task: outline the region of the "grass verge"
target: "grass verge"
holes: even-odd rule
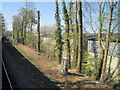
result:
[[[13,45],[25,58],[33,64],[36,68],[40,70],[40,69],[39,65],[34,62],[36,61],[29,56],[25,54],[27,53],[24,53],[21,49],[20,50],[17,46]]]

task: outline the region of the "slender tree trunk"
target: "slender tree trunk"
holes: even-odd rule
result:
[[[103,61],[102,71],[100,79],[101,82],[103,80],[106,69],[107,59],[109,47],[109,43],[110,35],[110,31],[112,19],[113,9],[113,7],[111,7],[110,10],[110,15],[108,25],[108,30],[106,36],[106,40],[105,51],[104,55],[105,53]]]
[[[82,4],[81,0],[78,0],[77,4],[78,2],[78,59],[77,61],[76,72],[80,73],[78,72],[82,72],[82,30],[83,32],[82,27]]]
[[[32,27],[33,25],[31,21],[30,28],[31,33],[32,31]]]
[[[40,11],[36,11],[38,12],[38,24],[37,28],[38,32],[38,43],[37,47],[39,52],[40,52]]]
[[[67,66],[65,74],[66,73],[67,74],[68,73],[68,69],[70,60],[70,47],[69,34],[69,18],[68,13],[66,7],[65,2],[66,1],[62,0],[63,12],[65,23],[66,28],[65,32],[66,32],[65,44],[66,54],[65,58],[66,62],[69,62],[65,64],[69,64],[65,66]]]
[[[23,34],[24,30],[24,24],[22,20],[21,32],[21,38],[22,36],[21,40],[22,38],[22,44],[24,44],[24,38]]]
[[[56,0],[56,11],[55,16],[57,27],[56,31],[55,32],[55,37],[57,50],[57,58],[60,64],[61,64],[62,56],[62,42],[61,38],[62,40],[61,31],[61,27],[59,15],[59,11],[58,0]]]
[[[78,40],[77,38],[76,40],[76,45],[75,54],[76,52],[75,61],[75,67],[77,65],[78,55]],[[78,24],[77,16],[78,18],[77,11],[77,0],[76,1],[76,15],[75,19],[76,25],[76,33],[78,39]]]
[[[108,81],[111,74],[111,65],[113,58],[114,51],[117,45],[118,41],[118,40],[117,38],[115,46],[113,48],[112,53],[111,53],[109,62],[108,67],[108,74],[106,78],[106,81]]]
[[[72,18],[72,6],[73,8],[72,4],[72,0],[70,0],[69,9],[69,17],[70,27],[70,31],[73,32],[73,28],[72,23],[73,23]]]
[[[73,34],[73,28],[72,23],[73,25],[72,16],[72,0],[70,0],[69,7],[69,20],[70,26],[70,30]],[[74,47],[71,47],[70,54],[71,52],[69,63],[69,70],[71,67],[71,61],[73,61],[73,58],[72,58],[74,54],[73,55]],[[73,37],[71,44],[75,43],[74,40],[74,39]]]
[[[114,79],[112,78],[117,69],[119,70],[120,65],[120,61],[118,61],[118,63],[116,67],[111,73],[108,78],[108,83],[109,83]],[[116,74],[116,76],[117,76],[117,75]]]
[[[99,80],[102,72],[103,61],[104,55],[104,50],[102,46],[101,34],[102,32],[102,23],[103,23],[100,17],[102,17],[102,13],[104,11],[104,7],[102,8],[101,5],[102,7],[102,3],[100,3],[99,6],[99,25],[98,38],[98,46],[100,50],[100,54],[99,57],[100,61],[99,72],[97,78],[97,80]],[[102,10],[102,12],[100,11]]]
[[[15,38],[14,34],[15,30],[15,27],[13,22],[13,31],[12,34],[14,40]]]
[[[28,22],[27,24],[28,19],[28,15],[27,17],[28,12],[26,8],[25,15],[25,16],[24,20],[25,18],[24,23],[24,28],[23,41],[23,45],[25,45],[25,42],[27,30],[27,26]],[[27,5],[26,3],[26,7],[27,9]]]
[[[17,39],[19,43],[19,30],[17,30]],[[17,29],[19,29],[18,27]]]
[[[24,24],[24,28],[23,39],[23,45],[25,45],[26,31],[27,24],[26,20]]]

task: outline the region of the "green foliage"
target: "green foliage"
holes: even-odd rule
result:
[[[105,28],[101,29],[106,32],[107,32],[107,29],[103,29]]]
[[[42,40],[41,43],[42,41],[41,46],[41,52],[43,52],[45,54],[46,58],[50,60],[54,60],[55,59],[54,54],[55,54],[54,51],[54,46],[56,45],[52,44],[53,40]]]
[[[55,31],[54,40],[55,38],[55,44],[56,44],[54,48],[56,48],[57,54],[58,55],[56,55],[59,62],[60,63],[61,62],[62,52],[62,44],[63,46],[61,31],[62,33],[60,19],[59,15],[59,11],[58,2],[56,2],[56,12],[55,16],[56,22],[56,27],[57,27]]]
[[[14,38],[17,38],[17,32],[15,30],[12,34],[14,35]]]
[[[21,7],[18,11],[19,11],[19,14],[22,18],[24,22],[29,23],[37,24],[37,21],[35,20],[36,16],[34,10],[32,9],[28,9],[27,7],[23,8],[25,7]]]
[[[28,32],[27,36],[26,37],[26,43],[29,47],[36,48],[37,39],[37,35],[36,37],[32,32]]]
[[[37,24],[36,17],[36,13],[34,12],[36,12],[34,7],[31,5],[33,4],[29,5],[31,4],[27,2],[25,6],[26,7],[24,7],[19,8],[18,12],[19,11],[18,15],[13,16],[13,20],[14,18],[13,23],[13,38],[16,38],[20,40],[20,43],[24,44],[28,44],[28,46],[36,48],[36,43],[34,43],[38,40],[36,39],[35,41],[35,36],[30,33],[29,31],[32,31],[32,26],[36,24]],[[31,42],[30,40],[31,37]],[[27,39],[26,37],[27,35]]]
[[[99,19],[107,19],[109,17],[105,17],[101,16],[103,17],[99,17]]]
[[[13,38],[16,39],[20,39],[21,37],[20,30],[21,32],[21,20],[20,16],[15,15],[14,17],[13,15],[13,23],[12,21],[13,29]]]
[[[28,22],[30,23],[37,24],[37,20],[34,18],[36,17],[35,12],[31,9],[29,9],[28,12],[28,18],[29,18]]]
[[[63,10],[62,8],[63,12],[63,16],[64,14],[63,20],[65,20],[65,23],[70,20],[69,19],[68,13],[66,8],[65,1],[62,2]]]
[[[70,0],[69,7],[69,19],[71,19],[73,21],[75,18],[75,8],[73,8],[73,7],[75,3],[72,2],[72,0]]]
[[[56,45],[59,49],[62,45],[64,43],[62,42],[61,29],[59,28],[57,29],[56,29],[54,37],[56,41]]]
[[[83,60],[83,62],[87,62],[88,63],[83,63],[83,72],[85,75],[92,76],[97,76],[98,72],[99,64],[100,64],[100,60],[98,59],[96,59],[89,56],[91,55],[87,52],[84,52],[83,57],[84,55]]]

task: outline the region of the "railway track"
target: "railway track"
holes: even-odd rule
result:
[[[5,75],[1,75],[5,77],[3,77],[3,82],[4,82],[2,86],[3,86],[3,90],[5,87],[5,90],[15,90],[13,89],[22,90],[24,88],[49,88],[47,87],[60,88],[57,86],[48,79],[50,78],[48,78],[40,71],[33,65],[20,53],[13,47],[11,43],[5,42],[3,43],[2,52],[2,58],[4,62],[4,64],[6,64],[1,66],[4,67],[3,66],[7,69],[6,70],[3,67],[4,74]],[[5,71],[6,71],[7,71],[8,75],[6,75]],[[8,82],[7,76],[10,78]],[[11,82],[11,86],[9,82],[10,81]],[[6,88],[10,88],[11,89],[6,89]]]
[[[5,65],[3,61],[2,64],[2,89],[6,89],[13,90],[13,86],[12,85],[7,71]]]

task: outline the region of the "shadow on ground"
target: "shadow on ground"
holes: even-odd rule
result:
[[[2,51],[2,53],[3,59],[7,67],[7,69],[11,78],[13,79],[11,80],[15,82],[18,84],[13,87],[15,88],[58,88],[59,90],[59,87],[54,84],[56,83],[54,83],[40,71],[32,64],[15,48],[14,47],[9,41],[10,40],[4,40],[2,46],[3,53]],[[19,87],[16,87],[17,86]]]
[[[84,77],[84,76],[79,74],[73,73],[68,73],[68,75],[75,76],[79,76]]]
[[[83,86],[90,85],[96,85],[96,83],[95,82],[91,82],[91,80],[80,80],[82,81],[72,82],[67,81],[63,82],[58,82],[60,81],[53,82],[56,84],[62,86],[60,87],[64,87],[67,88],[65,87],[74,88],[86,88]],[[89,81],[90,81],[90,82],[89,83]]]

